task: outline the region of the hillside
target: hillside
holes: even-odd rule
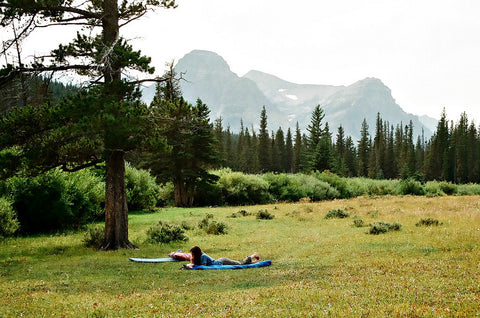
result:
[[[431,136],[436,121],[428,117],[419,117],[405,112],[396,102],[390,90],[380,79],[368,78],[356,82],[348,86],[301,84],[289,82],[272,75],[253,70],[241,77],[232,72],[227,62],[218,54],[208,51],[194,50],[179,60],[175,67],[176,71],[185,73],[181,86],[185,98],[192,103],[199,97],[210,107],[212,120],[222,116],[225,128],[228,124],[234,131],[238,131],[241,119],[248,126],[258,127],[261,109],[264,105],[267,110],[269,131],[281,127],[285,130],[289,127],[294,128],[298,121],[301,130],[305,130],[310,121],[312,111],[319,103],[325,111],[327,121],[334,136],[339,125],[343,126],[346,134],[352,136],[355,140],[359,138],[361,122],[366,118],[371,131],[374,130],[377,113],[391,125],[406,125],[412,119],[416,135],[420,135],[423,129],[425,137]],[[151,99],[154,90],[150,88],[144,91],[145,99]]]

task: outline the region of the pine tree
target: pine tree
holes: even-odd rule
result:
[[[302,138],[298,122],[296,124],[295,136],[293,153],[292,164],[292,172],[297,174],[300,170],[301,162],[300,164],[301,159],[302,147]]]
[[[334,172],[340,175],[343,176],[347,175],[347,169],[345,159],[346,152],[345,139],[344,130],[342,125],[340,125],[337,130],[336,143],[334,149],[335,160],[334,161]]]
[[[292,163],[293,165],[293,144],[291,130],[292,129],[288,128],[286,137],[285,148],[285,158],[283,170],[286,172],[291,173],[293,172]]]
[[[285,140],[283,131],[280,126],[275,135],[274,146],[275,150],[272,153],[272,162],[275,162],[275,167],[274,171],[281,172],[286,172],[286,157]],[[276,155],[276,157],[273,156]]]
[[[357,166],[358,168],[357,156],[355,146],[353,140],[350,136],[348,136],[345,141],[345,154],[344,154],[346,170],[346,176],[348,177],[352,177],[357,176]]]
[[[215,152],[217,153],[220,160],[220,165],[225,165],[226,163],[227,157],[225,149],[224,133],[222,123],[222,117],[218,117],[214,122],[214,135],[216,139],[215,146]]]
[[[358,143],[358,175],[362,177],[368,176],[368,171],[370,152],[369,133],[368,129],[369,129],[366,119],[364,119],[361,126],[361,138]]]
[[[260,171],[263,172],[270,171],[271,167],[271,150],[270,152],[271,147],[271,143],[268,132],[267,127],[267,114],[264,105],[261,112],[260,123],[260,129],[258,137],[258,158]]]
[[[151,118],[149,111],[139,100],[140,95],[135,86],[140,82],[122,79],[122,72],[133,70],[152,74],[155,70],[150,65],[150,59],[132,48],[119,34],[122,27],[140,18],[155,7],[174,8],[175,0],[147,1],[124,1],[120,5],[114,0],[92,1],[63,0],[55,1],[31,1],[5,0],[0,3],[1,27],[14,25],[15,21],[22,21],[14,42],[28,37],[34,29],[63,25],[78,25],[83,26],[71,43],[59,46],[49,54],[18,65],[7,64],[0,72],[0,87],[16,78],[19,74],[33,74],[62,71],[73,71],[90,77],[93,86],[77,94],[75,98],[55,105],[43,105],[39,107],[26,106],[9,114],[2,123],[0,141],[2,148],[17,146],[24,148],[20,153],[31,165],[28,169],[30,173],[47,170],[58,166],[70,171],[92,166],[100,162],[105,162],[106,176],[105,211],[105,240],[101,248],[105,250],[136,247],[128,240],[128,210],[126,199],[124,155],[150,141],[145,136],[156,136],[155,118]],[[12,130],[12,125],[26,124],[28,129]],[[2,53],[7,54],[11,47],[7,46]]]

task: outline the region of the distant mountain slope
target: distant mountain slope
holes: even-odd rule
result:
[[[228,124],[234,130],[238,130],[240,126],[241,118],[248,127],[252,125],[258,126],[261,109],[265,104],[270,125],[276,130],[279,125],[286,127],[288,123],[286,116],[264,95],[253,81],[247,78],[241,78],[231,71],[228,65],[223,58],[214,53],[206,51],[195,50],[188,54],[178,61],[175,67],[177,73],[184,72],[185,81],[181,81],[181,88],[185,99],[192,102],[199,98],[210,107],[212,120],[222,116],[225,128]],[[275,122],[276,126],[272,126]]]
[[[367,78],[347,86],[320,85],[291,83],[269,74],[253,70],[241,77],[232,72],[226,61],[214,52],[195,50],[185,55],[175,66],[175,71],[185,73],[181,86],[185,99],[193,103],[199,97],[210,107],[212,120],[222,116],[225,128],[228,124],[234,131],[238,131],[241,118],[245,126],[258,128],[261,108],[266,105],[268,120],[268,130],[275,130],[281,127],[286,131],[288,127],[294,128],[297,121],[304,132],[310,121],[312,111],[319,103],[325,111],[325,121],[329,123],[330,129],[334,136],[339,125],[343,126],[346,134],[352,136],[356,141],[360,136],[360,126],[365,117],[372,133],[374,131],[377,113],[381,114],[382,119],[395,127],[399,124],[406,125],[412,120],[416,135],[420,135],[423,129],[425,137],[431,136],[436,120],[424,116],[421,121],[418,116],[406,113],[395,101],[389,88],[376,78]],[[150,87],[144,91],[144,99],[152,99],[154,90]]]

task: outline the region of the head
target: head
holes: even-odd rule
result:
[[[191,260],[193,264],[197,265],[201,265],[200,260],[201,262],[201,256],[203,253],[199,246],[195,246],[191,248],[190,253],[192,254],[192,258]]]

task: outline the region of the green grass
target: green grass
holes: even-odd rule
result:
[[[173,207],[153,214],[130,214],[130,238],[142,249],[100,252],[82,247],[83,233],[8,239],[0,243],[0,317],[160,317],[165,316],[230,317],[325,317],[384,317],[389,316],[416,317],[472,317],[480,315],[480,258],[480,196],[458,196],[431,198],[406,196],[402,197],[365,197],[316,203],[277,204],[260,206],[182,209]],[[189,250],[192,245],[198,245],[211,256],[238,259],[257,251],[263,259],[271,259],[272,267],[235,271],[180,271],[181,263],[142,264],[130,262],[128,257],[165,257],[167,253],[176,249]],[[165,244],[145,244],[146,230],[160,220],[169,223],[186,222],[195,227],[185,233],[191,238],[188,242]],[[376,222],[396,222],[402,224],[401,230],[378,235],[366,235],[367,227],[353,227],[354,217],[361,218],[366,224]],[[216,221],[223,222],[228,226],[228,235],[209,235],[198,228],[198,222],[208,213],[213,214]],[[344,209],[352,217],[343,219],[324,219],[325,214],[332,209]],[[425,218],[437,218],[442,224],[435,227],[416,227],[415,223]],[[264,208],[276,216],[271,220],[257,220],[254,213]],[[252,214],[231,218],[231,214],[243,209]]]

